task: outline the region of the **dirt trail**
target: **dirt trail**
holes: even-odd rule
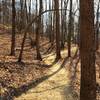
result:
[[[56,62],[58,63],[53,64],[53,66],[48,70],[46,79],[34,88],[32,88],[25,93],[24,93],[20,96],[14,99],[15,100],[77,100],[77,96],[78,98],[77,94],[75,94],[71,85],[70,76],[70,74],[67,68],[66,70],[64,66],[68,66],[67,65],[69,61],[68,61],[69,59],[64,60],[63,58],[63,60]],[[47,63],[51,64],[51,61],[52,63],[55,57],[53,56],[49,56],[47,60],[47,58],[45,59],[44,60],[45,63]],[[63,53],[62,55],[64,56]]]

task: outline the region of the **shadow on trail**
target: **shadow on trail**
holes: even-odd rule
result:
[[[48,46],[50,47],[42,54],[48,54],[52,52],[55,47],[54,43],[53,45]]]
[[[77,68],[80,58],[79,56],[79,52],[78,51],[80,50],[77,49],[74,55],[70,60],[70,62],[68,66],[69,74],[69,79],[70,81],[69,86],[67,86],[65,87],[63,92],[64,96],[65,99],[66,97],[66,100],[79,100],[78,97],[79,99],[79,94],[75,91],[74,87],[74,83],[76,78]]]
[[[35,91],[31,93],[40,93],[53,90],[56,89],[61,88],[66,86],[66,84],[58,86],[57,86],[47,89],[40,91]]]
[[[48,79],[59,72],[65,65],[68,60],[68,58],[65,58],[60,67],[60,68],[56,70],[56,71],[49,75],[44,76],[40,78],[38,78],[34,80],[27,84],[25,84],[18,88],[11,87],[10,86],[8,90],[10,90],[8,92],[4,94],[1,98],[4,100],[13,100],[14,97],[18,97],[24,93],[25,93],[32,88],[34,88],[44,81]],[[59,61],[58,60],[58,62],[59,62]]]
[[[22,62],[10,61],[0,61],[0,68],[7,69],[8,69],[9,72],[9,67],[11,70],[10,65],[12,67],[12,65],[14,69],[18,69],[23,70],[23,68],[27,67],[31,65],[34,66],[35,65],[39,67],[40,68],[49,68],[53,66],[53,65],[57,63],[57,61],[53,61],[51,64],[47,64],[39,62],[34,62],[26,61]],[[15,66],[17,67],[14,67]],[[12,69],[12,70],[13,70],[13,69]]]

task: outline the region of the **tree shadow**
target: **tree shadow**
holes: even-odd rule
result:
[[[70,76],[72,87],[73,85],[73,84],[76,78],[77,68],[78,64],[80,60],[80,59],[81,58],[77,57],[75,62],[73,59],[73,63],[71,60],[70,65],[71,69],[70,67],[71,74],[71,78]]]
[[[32,81],[21,86],[17,88],[13,87],[8,87],[8,92],[5,93],[1,98],[4,100],[13,100],[14,97],[17,97],[23,94],[24,93],[25,93],[32,88],[34,88],[40,84],[44,81],[48,79],[59,72],[65,65],[68,60],[68,58],[65,58],[60,67],[60,69],[59,67],[56,71],[49,75],[46,75],[40,78],[38,78]],[[10,99],[7,99],[8,98]]]
[[[42,47],[50,43],[49,41],[45,43],[40,46]]]
[[[66,86],[66,84],[58,86],[57,86],[50,88],[40,91],[35,91],[31,93],[40,93],[53,90],[56,89],[61,88]]]
[[[49,56],[49,54],[42,58],[44,59],[54,55],[56,54],[54,53],[50,54]]]
[[[64,98],[66,98],[66,100],[79,100],[79,94],[75,91],[74,87],[74,83],[76,78],[77,68],[80,58],[78,54],[78,49],[77,49],[74,55],[70,60],[70,62],[68,66],[70,67],[68,67],[69,69],[68,68],[69,72],[70,81],[69,86],[67,86],[65,87],[63,92],[64,94]]]
[[[77,98],[79,98],[77,93],[76,92],[72,87],[70,84],[68,87],[67,85],[64,89],[63,96],[64,94],[64,100],[80,100]]]
[[[54,43],[53,45],[48,46],[50,47],[42,54],[48,54],[52,52],[55,47]]]

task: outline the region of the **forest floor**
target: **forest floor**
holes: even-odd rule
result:
[[[70,67],[68,62],[71,60],[65,57],[67,56],[65,56],[67,53],[65,49],[62,53],[62,55],[63,59],[58,61],[59,62],[54,63],[53,66],[52,63],[54,62],[55,56],[54,54],[53,56],[51,52],[51,55],[49,54],[48,58],[44,59],[44,63],[47,64],[52,65],[51,67],[49,68],[48,69],[48,70],[45,76],[41,77],[41,78],[37,86],[30,89],[25,93],[20,96],[20,97],[14,99],[17,100],[78,100],[78,95],[74,90],[72,86],[72,79],[71,74],[69,70],[70,70]]]
[[[11,36],[12,35],[6,34],[0,34],[0,100],[78,100],[79,96],[80,84],[80,62],[79,55],[77,51],[77,47],[74,45],[72,45],[72,56],[71,58],[67,58],[67,49],[65,49],[61,51],[62,59],[56,62],[55,61],[55,53],[53,48],[51,49],[47,49],[50,48],[50,43],[44,37],[43,39],[41,38],[42,41],[40,45],[41,45],[41,52],[43,60],[41,61],[37,61],[36,58],[36,52],[35,48],[31,48],[30,43],[29,45],[29,41],[27,38],[25,45],[23,57],[23,63],[18,63],[17,61],[19,53],[22,40],[22,35],[17,35],[16,38],[16,55],[14,56],[10,56],[10,48],[11,40],[10,42]],[[98,91],[97,97],[98,99],[96,100],[100,100],[100,80],[99,76],[100,72],[100,50],[98,50],[97,54],[96,65],[97,71],[96,69],[97,75],[97,93]]]

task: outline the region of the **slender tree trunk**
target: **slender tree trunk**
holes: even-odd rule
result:
[[[70,6],[69,19],[68,32],[68,57],[71,57],[71,40],[72,28],[72,0],[70,0]]]
[[[61,10],[61,49],[64,49],[64,16],[67,16],[63,14],[65,13],[63,12],[65,11]],[[63,0],[61,2],[61,9],[63,9]]]
[[[21,33],[21,29],[22,30],[24,25],[23,18],[24,14],[23,9],[23,2],[25,1],[21,0],[20,1],[20,6],[21,10],[20,13],[21,11],[20,16],[20,24],[19,27],[20,25],[19,29]]]
[[[42,60],[41,53],[40,55],[40,51],[39,48],[40,50],[39,42],[41,29],[41,16],[37,19],[37,23],[36,28],[37,26],[36,31],[36,48],[37,56],[37,60]],[[39,15],[42,11],[42,0],[39,0],[40,6],[39,11]]]
[[[80,49],[81,65],[81,80],[80,95],[80,100],[96,100],[96,77],[95,62],[95,37],[94,22],[94,9],[93,4],[94,6],[93,0],[80,0],[80,38],[81,42],[80,45]]]
[[[55,45],[54,44],[55,34],[54,35],[55,31],[54,32],[55,28],[55,10],[52,15],[52,39],[51,46]],[[52,9],[54,9],[54,1],[52,0]]]
[[[57,10],[56,13],[56,60],[59,60],[61,58],[60,49],[60,21],[59,14],[59,10]],[[55,9],[59,9],[59,0],[54,0],[55,2]]]
[[[11,46],[11,55],[15,55],[15,19],[16,13],[15,4],[15,0],[12,0],[12,33]]]

